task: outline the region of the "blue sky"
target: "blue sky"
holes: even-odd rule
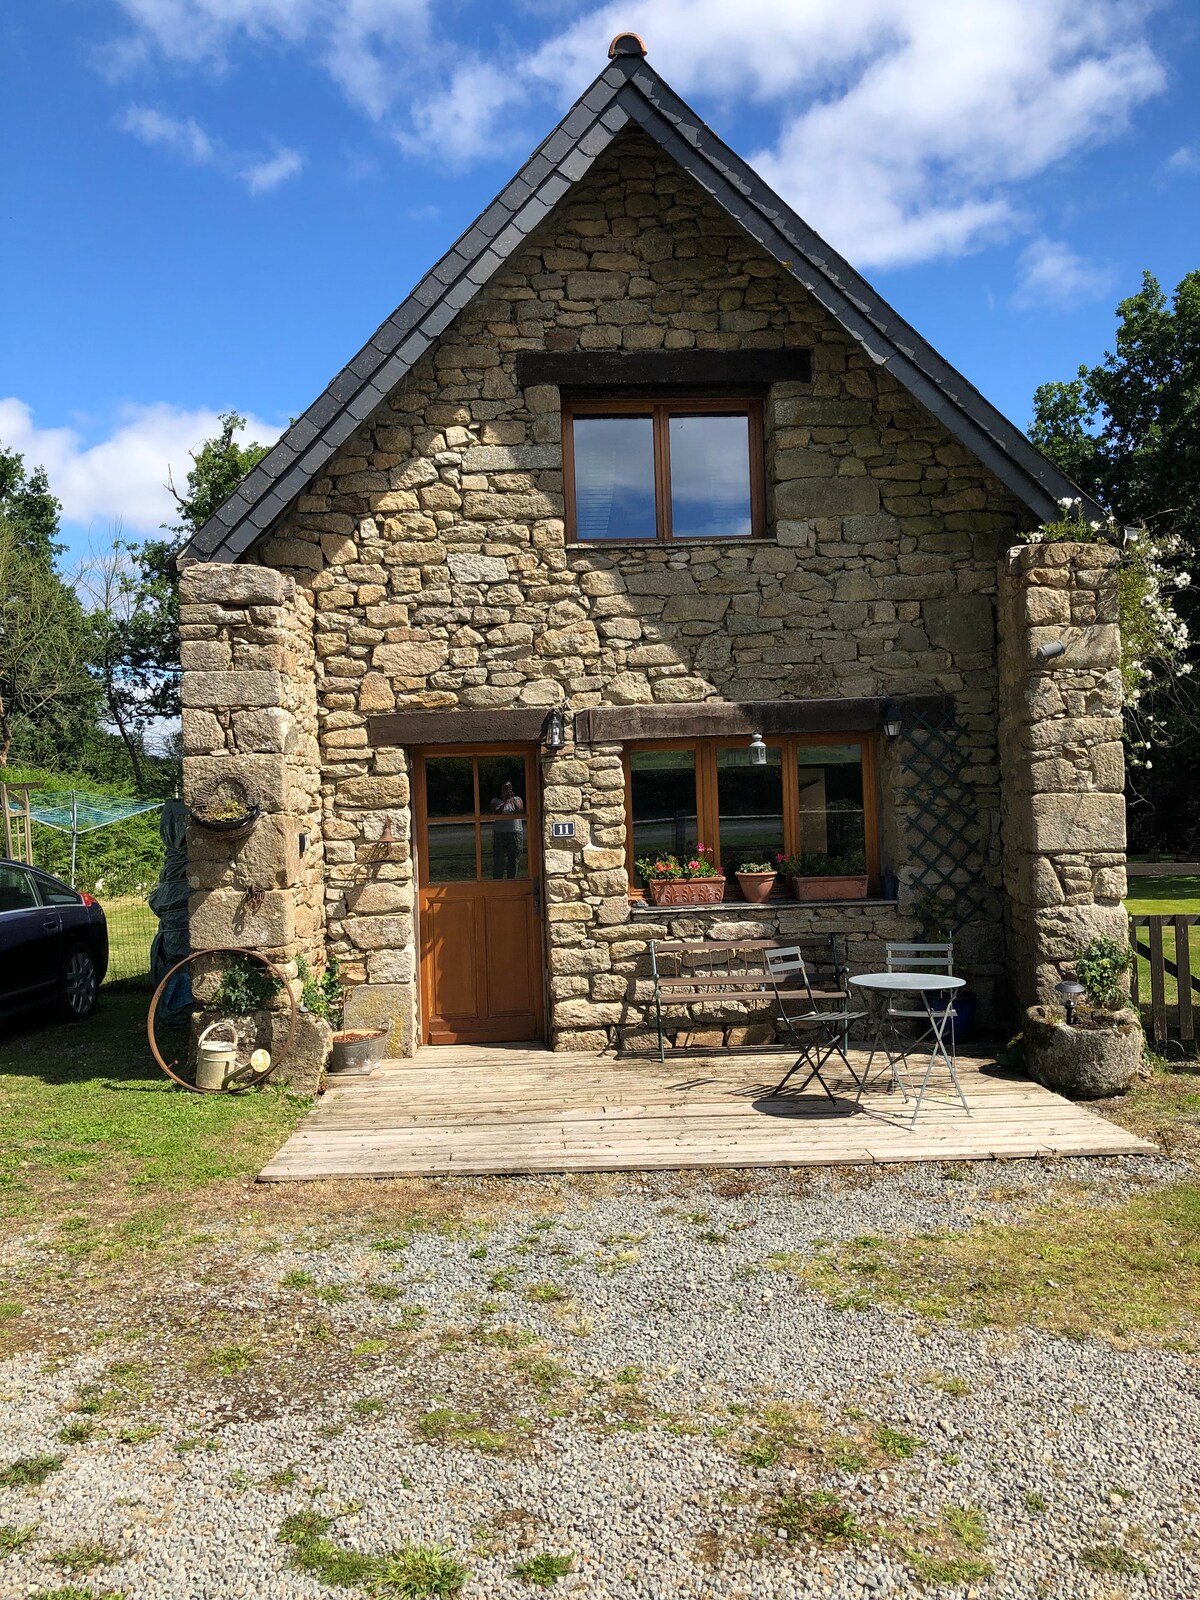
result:
[[[613,33],[637,28],[657,69],[1003,411],[1025,426],[1035,385],[1098,358],[1112,342],[1113,308],[1149,268],[1169,287],[1200,262],[1200,6],[1179,0],[715,0],[637,0],[603,5],[435,0],[42,0],[0,8],[0,135],[4,140],[0,440],[45,463],[65,508],[71,559],[106,541],[118,519],[127,535],[151,534],[170,508],[162,485],[227,407],[249,414],[264,441],[304,408],[492,195],[598,71]]]

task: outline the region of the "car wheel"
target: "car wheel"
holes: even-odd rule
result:
[[[86,950],[76,949],[68,954],[60,980],[60,999],[62,1009],[71,1020],[83,1020],[94,1011],[98,997],[99,984],[96,966],[92,957]]]

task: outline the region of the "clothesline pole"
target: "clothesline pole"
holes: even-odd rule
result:
[[[78,827],[78,810],[77,791],[71,790],[72,802],[71,857],[70,880],[71,887],[75,888]]]

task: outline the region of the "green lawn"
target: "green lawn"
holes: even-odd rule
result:
[[[150,1054],[144,1027],[149,997],[144,991],[104,989],[95,1015],[83,1024],[57,1025],[40,1020],[6,1024],[0,1032],[0,1215],[116,1204],[134,1211],[201,1188],[215,1180],[239,1178],[255,1172],[291,1132],[307,1103],[274,1088],[242,1095],[197,1095],[177,1088],[159,1071]]]
[[[102,903],[108,927],[110,957],[106,983],[148,977],[150,968],[150,946],[160,924],[142,895],[103,899]]]
[[[1200,875],[1164,875],[1149,877],[1129,877],[1126,909],[1132,914],[1167,915],[1179,913],[1200,915]],[[1143,956],[1138,956],[1139,997],[1143,1010],[1150,1004],[1150,962]],[[1191,972],[1200,976],[1200,924],[1189,929],[1189,943]],[[1172,1009],[1177,1001],[1177,986],[1174,978],[1168,972],[1164,984],[1166,1005]],[[1175,957],[1174,931],[1166,931],[1164,938],[1164,952],[1167,959],[1173,962]]]

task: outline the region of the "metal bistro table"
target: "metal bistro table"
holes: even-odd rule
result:
[[[876,1012],[876,1028],[869,1058],[861,1079],[856,1103],[861,1100],[875,1056],[881,1049],[886,1056],[894,1084],[900,1088],[907,1102],[910,1095],[899,1067],[906,1067],[910,1053],[919,1041],[905,1042],[892,1022],[890,1037],[884,1037],[890,1022],[885,997],[892,995],[916,995],[923,1003],[929,1024],[931,1048],[923,1079],[917,1094],[910,1126],[915,1125],[936,1060],[944,1061],[965,1113],[972,1114],[955,1070],[952,1045],[947,1051],[944,1034],[952,1019],[949,1005],[936,1006],[931,1002],[939,995],[949,996],[966,984],[963,978],[940,973],[877,972],[851,977],[849,983],[864,991]]]

